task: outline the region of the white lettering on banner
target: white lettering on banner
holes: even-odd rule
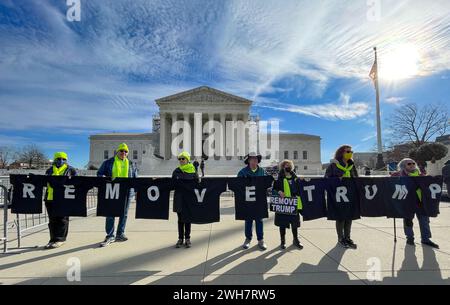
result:
[[[23,183],[23,198],[28,198],[35,199],[35,195],[33,193],[34,189],[35,191],[35,186],[32,184],[27,183]]]
[[[295,215],[296,214],[297,206],[297,198],[289,198],[287,197],[283,198],[275,196],[271,196],[270,199],[271,207],[271,211],[278,213],[291,215]]]
[[[152,186],[147,189],[147,195],[149,200],[152,201],[156,201],[158,200],[160,195],[159,188],[156,186]]]
[[[107,183],[106,186],[106,190],[105,199],[107,200],[111,199],[113,200],[117,200],[119,199],[120,189],[120,185],[119,183],[112,185],[111,183]]]
[[[343,202],[341,201],[348,203],[349,201],[348,197],[347,196],[347,187],[343,186],[341,186],[336,188],[336,202],[341,203],[339,202]]]
[[[314,189],[315,191],[315,185],[309,185],[311,186],[306,186],[303,188],[307,193],[308,197],[308,201],[311,202],[313,201],[312,192]]]
[[[245,200],[247,202],[255,202],[256,200],[256,187],[254,186],[246,186],[246,190],[245,195],[246,193]]]
[[[396,199],[401,200],[407,199],[406,198],[408,194],[408,190],[406,186],[404,185],[400,185],[396,184],[395,187],[395,191],[392,197],[392,199]]]
[[[289,205],[296,206],[297,204],[297,198],[284,197],[284,198],[279,197],[275,196],[271,196],[273,197],[270,197],[270,201],[272,204],[285,205]]]
[[[199,195],[199,191],[198,189],[194,189],[195,195],[196,193],[197,200],[199,203],[203,203],[204,197],[207,189],[205,188],[206,189],[202,189],[201,193]]]
[[[437,194],[440,194],[442,191],[442,189],[440,185],[438,184],[430,184],[429,189],[431,193],[431,198],[433,199],[437,199]]]
[[[73,185],[65,185],[64,188],[65,186],[64,198],[67,199],[75,199],[75,186]]]
[[[376,185],[371,185],[373,186],[366,185],[365,188],[365,195],[366,199],[370,200],[374,199],[376,195],[378,190]],[[372,188],[373,193],[371,196],[370,188]]]

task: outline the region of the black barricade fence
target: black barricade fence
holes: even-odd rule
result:
[[[121,216],[132,194],[131,189],[137,190],[136,203],[136,218],[149,219],[169,219],[169,210],[170,192],[174,190],[179,193],[182,202],[180,214],[181,221],[202,224],[220,221],[220,195],[228,188],[235,193],[235,220],[247,220],[268,218],[269,205],[267,193],[273,182],[272,176],[243,178],[204,178],[200,180],[173,180],[169,178],[154,179],[150,178],[119,178],[112,180],[101,177],[71,177],[28,175],[11,175],[10,181],[13,186],[12,212],[20,214],[33,214],[42,212],[42,199],[46,185],[53,187],[52,214],[58,216],[86,216],[86,193],[93,187],[98,188],[97,216]],[[320,178],[307,180],[299,179],[302,208],[301,213],[305,221],[327,217],[330,220],[347,220],[363,217],[412,218],[416,213],[432,217],[438,217],[443,180],[441,176],[403,177]],[[294,206],[293,202],[281,202],[290,206]]]

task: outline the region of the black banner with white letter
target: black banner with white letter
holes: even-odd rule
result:
[[[53,187],[52,215],[57,216],[86,216],[86,195],[91,188],[97,187],[97,215],[119,217],[123,215],[133,188],[137,191],[136,218],[151,219],[169,219],[169,211],[170,191],[176,188],[183,198],[182,221],[201,224],[220,221],[220,194],[226,190],[226,186],[234,192],[236,220],[247,220],[268,218],[268,191],[273,181],[272,176],[244,178],[205,178],[200,181],[174,181],[170,178],[155,179],[151,178],[120,178],[113,180],[97,177],[61,177],[34,175],[11,175],[10,180],[13,187],[12,212],[20,214],[34,214],[42,212],[42,203],[45,186],[49,185]],[[416,213],[432,217],[438,217],[443,180],[441,176],[427,177],[397,177],[325,178],[298,180],[303,209],[300,211],[305,221],[326,217],[330,220],[347,220],[365,217],[413,218]],[[287,205],[278,201],[277,206],[294,206],[293,202]]]
[[[170,192],[173,188],[173,182],[171,178],[156,179],[148,178],[140,178],[135,180],[134,186],[137,192],[136,203],[136,210],[135,219],[154,219],[169,220],[169,202]]]

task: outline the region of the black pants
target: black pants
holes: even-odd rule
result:
[[[52,216],[52,204],[55,204],[51,202],[46,202],[46,206],[49,218],[49,224],[48,224],[50,235],[50,241],[48,242],[65,242],[67,238],[69,229],[69,217]]]
[[[185,239],[190,239],[191,227],[191,223],[185,223],[180,221],[180,216],[178,213],[178,238],[182,240]]]
[[[279,228],[281,241],[285,241],[286,229],[286,227],[281,227]],[[293,237],[294,240],[298,239],[298,228],[293,226],[291,226]]]
[[[350,239],[351,233],[352,220],[345,220],[341,221],[340,220],[336,221],[336,229],[339,241],[343,239]]]

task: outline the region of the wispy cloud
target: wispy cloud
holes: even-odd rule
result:
[[[263,98],[256,102],[256,107],[259,107],[271,109],[279,111],[285,111],[320,118],[330,120],[351,120],[366,115],[370,110],[368,103],[362,102],[351,102],[349,95],[341,93],[338,103],[332,103],[313,105],[297,105],[279,102],[276,100],[268,98]]]
[[[377,137],[377,136],[376,132],[373,132],[369,134],[361,139],[362,142],[366,142],[373,139]]]
[[[404,101],[406,99],[403,97],[389,97],[385,99],[385,102],[389,104],[396,105],[397,105]]]
[[[278,1],[188,1],[100,0],[82,1],[82,21],[71,23],[67,21],[65,1],[38,1],[1,1],[0,6],[0,95],[1,113],[0,128],[8,130],[26,130],[47,129],[70,133],[118,130],[151,130],[151,114],[157,111],[154,99],[204,84],[249,98],[254,98],[258,107],[291,112],[331,120],[346,120],[363,117],[370,111],[366,102],[351,102],[345,94],[336,103],[320,101],[315,105],[294,105],[282,100],[268,98],[267,94],[282,94],[294,91],[300,97],[305,94],[321,99],[332,79],[345,78],[368,81],[367,75],[373,61],[372,46],[379,46],[380,70],[383,69],[383,56],[398,42],[414,43],[422,55],[421,72],[426,75],[450,69],[450,54],[449,15],[450,4],[448,0],[425,1],[415,0],[381,0],[382,15],[378,22],[370,22],[366,17],[368,9],[366,1],[298,1],[294,0]]]

